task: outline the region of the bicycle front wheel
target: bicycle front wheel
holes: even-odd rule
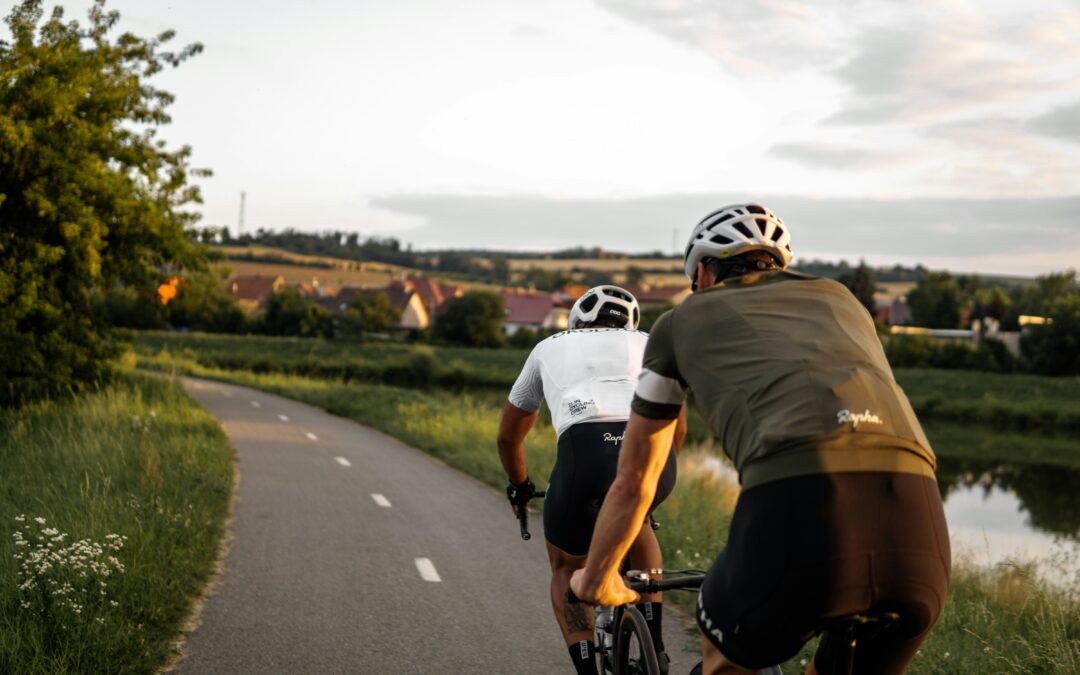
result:
[[[634,606],[627,606],[622,613],[616,633],[615,656],[615,668],[614,675],[660,675],[660,670],[651,635],[644,617]]]

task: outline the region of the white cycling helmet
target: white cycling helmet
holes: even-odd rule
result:
[[[726,259],[754,250],[763,250],[775,257],[783,269],[791,263],[792,255],[790,237],[787,227],[771,210],[761,205],[751,203],[729,205],[710,213],[697,224],[692,233],[685,252],[685,273],[695,285],[697,264],[705,258]]]
[[[611,285],[602,285],[590,289],[575,302],[570,312],[568,322],[569,328],[574,329],[580,325],[599,321],[603,323],[612,322],[621,328],[636,329],[640,320],[640,310],[636,298],[623,288]]]

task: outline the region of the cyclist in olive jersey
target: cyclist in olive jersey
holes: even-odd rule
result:
[[[827,618],[867,611],[895,611],[901,616],[897,624],[856,648],[854,673],[902,673],[942,612],[950,574],[950,543],[934,473],[936,459],[907,399],[895,382],[869,314],[840,283],[785,271],[792,257],[788,228],[771,210],[755,204],[738,204],[710,213],[695,227],[685,253],[685,268],[696,293],[656,321],[649,340],[616,477],[598,518],[585,569],[572,577],[572,589],[581,598],[611,604],[633,601],[635,595],[619,577],[617,567],[651,498],[678,410],[690,389],[705,420],[739,473],[741,488],[726,546],[713,563],[699,596],[697,618],[703,637],[703,672],[707,674],[753,672],[793,657]],[[818,654],[807,673],[825,666]]]
[[[551,598],[555,615],[578,674],[597,674],[592,610],[587,605],[565,603],[565,592],[572,572],[583,567],[595,519],[605,495],[615,475],[624,429],[641,366],[647,335],[636,329],[641,315],[635,298],[626,290],[613,286],[601,286],[588,290],[573,306],[569,319],[570,330],[549,337],[535,347],[513,387],[501,418],[498,440],[499,455],[511,483],[506,490],[516,514],[535,490],[527,474],[524,439],[538,416],[541,403],[546,400],[558,438],[558,455],[546,489],[544,508],[544,530],[552,571]],[[659,546],[651,528],[643,525],[650,507],[641,517],[631,537],[631,555],[635,566],[657,569],[663,565]],[[644,597],[639,607],[648,622],[658,652],[663,653],[661,631],[662,607],[659,594]],[[659,489],[651,503],[654,508],[671,490],[675,481],[675,453],[669,438],[668,451],[660,461]],[[685,420],[679,410],[675,416],[683,422],[675,433],[675,449],[681,444]],[[660,662],[667,664],[667,654],[661,654]]]

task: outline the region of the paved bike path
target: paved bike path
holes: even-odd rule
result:
[[[184,378],[188,392],[220,421],[238,453],[239,480],[232,540],[220,583],[202,611],[200,625],[189,638],[178,673],[564,673],[573,671],[550,610],[547,590],[549,575],[538,518],[533,541],[522,542],[504,496],[427,455],[379,432],[286,398],[224,383]],[[686,673],[698,657],[677,619],[665,620],[665,639],[673,659],[672,675]]]

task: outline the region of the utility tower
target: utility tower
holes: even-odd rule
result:
[[[245,216],[245,208],[246,192],[241,190],[238,224],[238,228],[237,239],[242,235],[243,231]]]

